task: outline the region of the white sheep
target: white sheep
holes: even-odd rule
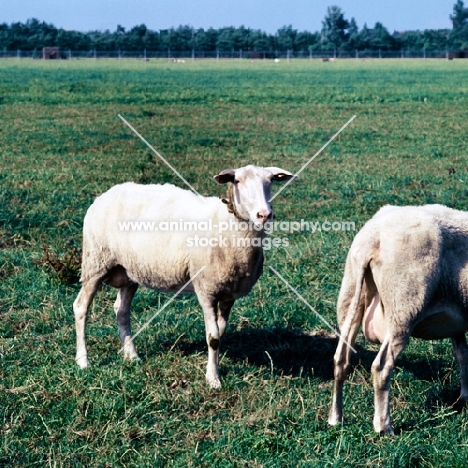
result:
[[[348,254],[337,306],[337,317],[341,335],[334,358],[335,368],[335,384],[329,422],[332,426],[343,420],[342,405],[343,384],[350,366],[351,350],[361,323],[366,340],[382,345],[372,365],[375,410],[373,424],[376,432],[393,434],[389,410],[389,396],[390,380],[395,361],[408,342],[411,336],[426,339],[451,338],[454,352],[460,368],[461,390],[460,400],[468,399],[468,349],[465,336],[468,326],[468,213],[451,209],[441,205],[427,205],[418,207],[401,207],[385,206],[363,226],[355,238]]]
[[[77,343],[76,363],[82,368],[89,366],[85,337],[86,315],[93,298],[102,282],[120,289],[114,307],[126,359],[138,358],[131,335],[130,318],[130,304],[139,285],[167,292],[176,292],[193,278],[183,292],[196,294],[204,313],[208,351],[206,378],[211,388],[220,388],[218,369],[220,339],[225,331],[230,311],[236,298],[247,295],[261,274],[264,256],[262,246],[265,235],[264,224],[272,219],[271,188],[273,181],[287,181],[294,177],[290,172],[274,167],[263,168],[250,165],[242,168],[225,170],[214,177],[219,184],[228,184],[228,199],[200,197],[189,191],[168,184],[146,186],[130,183],[115,186],[95,200],[88,210],[84,220],[83,233],[82,287],[73,305],[76,325]],[[123,229],[129,222],[140,223],[140,230]],[[166,230],[171,226],[190,226],[190,229]]]

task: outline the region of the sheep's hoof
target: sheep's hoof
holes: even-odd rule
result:
[[[123,348],[123,354],[124,360],[132,361],[135,360],[140,360],[133,342],[131,338],[127,336],[124,343]]]
[[[139,362],[141,360],[139,356],[137,354],[133,354],[131,355],[125,355],[124,358],[125,361],[134,362]]]
[[[343,423],[343,418],[335,414],[330,414],[329,418],[328,419],[328,424],[331,426],[335,426],[340,423]]]
[[[374,423],[374,428],[375,432],[379,434],[381,436],[394,436],[395,434],[393,428],[391,424],[386,424],[380,425],[376,423]]]
[[[219,378],[209,378],[207,375],[206,379],[211,389],[220,389],[221,387],[221,382]]]
[[[81,356],[76,358],[76,362],[78,366],[82,369],[84,369],[90,366],[89,360],[88,360],[87,356]]]

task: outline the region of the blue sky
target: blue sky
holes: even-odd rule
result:
[[[328,6],[337,4],[343,10],[347,19],[355,18],[360,29],[366,22],[368,27],[373,27],[378,20],[392,32],[396,30],[451,28],[451,23],[449,18],[456,0],[324,0],[192,0],[0,0],[0,23],[24,22],[33,17],[66,29],[83,31],[108,29],[114,31],[119,23],[127,29],[143,23],[150,29],[166,29],[173,26],[188,25],[198,28],[233,26],[244,26],[272,33],[284,25],[291,25],[297,30],[319,31]]]

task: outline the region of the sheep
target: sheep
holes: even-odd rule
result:
[[[334,425],[343,421],[342,402],[343,384],[350,366],[351,350],[361,323],[365,339],[382,345],[371,367],[373,380],[375,409],[373,423],[376,432],[394,434],[389,411],[389,398],[390,380],[395,361],[407,344],[411,336],[428,340],[450,338],[460,370],[461,389],[460,402],[468,399],[468,349],[465,336],[468,326],[468,212],[459,211],[440,205],[398,207],[385,205],[360,230],[353,241],[347,257],[343,279],[337,303],[337,319],[341,334],[334,358],[334,383],[333,398],[328,423]]]
[[[262,273],[264,257],[262,246],[266,235],[265,228],[273,217],[270,200],[272,181],[285,182],[295,177],[289,172],[276,167],[260,167],[250,165],[241,168],[224,170],[213,178],[220,184],[228,184],[228,198],[222,200],[216,197],[205,198],[170,184],[158,185],[140,185],[130,182],[115,186],[97,198],[87,211],[83,225],[83,253],[81,279],[82,287],[73,305],[75,317],[77,346],[76,361],[81,369],[89,366],[85,335],[87,311],[102,282],[119,289],[114,307],[125,359],[139,359],[130,332],[130,305],[139,285],[165,292],[176,292],[185,285],[183,292],[196,294],[204,313],[208,354],[206,379],[210,387],[216,389],[221,387],[218,368],[220,340],[224,333],[230,312],[235,300],[248,294]],[[175,232],[164,230],[145,232],[118,230],[126,221],[166,223],[189,223],[198,229]],[[224,231],[225,237],[221,238],[218,231]]]

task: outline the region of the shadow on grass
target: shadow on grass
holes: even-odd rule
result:
[[[251,365],[269,367],[273,364],[273,373],[296,377],[302,375],[313,375],[324,380],[330,380],[333,376],[333,357],[338,341],[334,336],[325,332],[305,333],[298,330],[279,328],[269,329],[246,329],[225,334],[222,344],[229,358],[234,361],[245,362]]]
[[[239,331],[227,331],[221,343],[221,353],[234,362],[261,367],[270,368],[273,361],[273,371],[276,375],[296,377],[310,375],[325,381],[333,381],[333,358],[338,341],[337,337],[324,330],[320,330],[310,333],[303,332],[299,330],[282,328],[271,328],[263,329],[247,328]],[[419,359],[403,354],[397,361],[397,366],[411,373],[419,380],[438,382],[442,379],[446,368],[446,359],[442,357],[430,359],[430,366],[425,355]],[[455,410],[463,409],[463,405],[460,401],[454,406],[459,396],[459,389],[458,384],[454,386],[445,385],[440,392],[435,389],[427,395],[426,407],[431,407],[441,403],[449,406],[453,405]],[[371,366],[376,354],[376,349],[368,349],[366,345],[354,344],[358,354],[353,355],[353,368],[359,364],[370,373]],[[205,340],[191,341],[187,339],[181,339],[175,347],[185,355],[208,352]],[[173,343],[166,342],[162,348],[171,348]],[[149,357],[156,353],[156,349],[154,353],[150,351]]]
[[[247,328],[239,331],[227,331],[221,342],[221,353],[234,362],[257,366],[270,368],[272,360],[274,374],[296,377],[311,374],[323,380],[331,380],[333,376],[333,357],[338,341],[337,337],[327,332],[322,330],[311,333],[305,333],[298,330],[282,328],[273,328],[261,329]],[[207,349],[206,342],[201,340],[193,341],[186,339],[181,339],[175,347],[185,355],[196,353],[206,353]],[[375,354],[359,347],[359,354]],[[163,346],[172,347],[168,342]]]
[[[410,358],[406,356],[401,357],[398,362],[401,367],[410,372],[419,380],[431,382],[444,382],[441,389],[437,384],[427,393],[425,405],[428,408],[438,407],[439,405],[452,406],[454,411],[461,412],[466,406],[465,402],[459,399],[460,395],[459,369],[451,352],[446,358],[440,357],[435,358],[431,357],[429,361],[423,356],[419,359]],[[447,359],[453,359],[457,376],[453,382],[447,380],[447,363]]]

